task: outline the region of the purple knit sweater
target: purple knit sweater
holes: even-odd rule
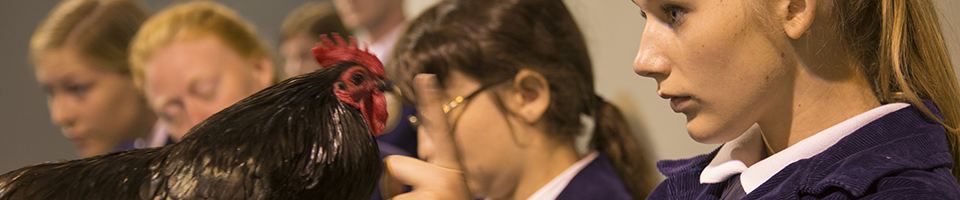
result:
[[[960,186],[950,173],[953,163],[948,147],[945,130],[942,126],[927,117],[912,105],[886,115],[860,128],[824,151],[808,159],[803,159],[787,166],[742,199],[937,199],[960,199]],[[657,163],[658,168],[667,178],[652,193],[647,199],[695,199],[700,200],[719,199],[730,180],[714,184],[699,184],[699,176],[702,171],[716,155],[719,148],[711,153],[683,160],[665,160]],[[940,113],[930,101],[923,102],[939,117]]]

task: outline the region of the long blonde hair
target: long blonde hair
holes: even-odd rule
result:
[[[834,28],[841,36],[845,44],[851,47],[858,59],[879,100],[883,102],[908,102],[928,116],[945,127],[954,164],[960,164],[960,130],[960,91],[940,25],[936,8],[931,0],[837,0],[831,11],[838,22]],[[922,103],[923,99],[931,99],[942,114],[942,118],[936,117],[930,109]],[[960,171],[955,168],[952,172],[957,180],[960,181]]]

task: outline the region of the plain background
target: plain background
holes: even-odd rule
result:
[[[594,65],[598,91],[601,96],[619,106],[632,123],[632,127],[652,154],[654,160],[684,158],[706,153],[720,145],[716,144],[700,144],[689,138],[685,130],[685,116],[671,112],[668,101],[657,97],[655,80],[638,76],[631,69],[645,21],[639,15],[637,7],[627,0],[563,0],[576,18],[585,35]],[[50,0],[0,0],[0,64],[0,100],[0,174],[24,166],[36,163],[79,158],[75,149],[61,134],[58,128],[50,123],[45,97],[35,79],[27,54],[29,39],[37,25],[58,1]],[[276,49],[280,23],[288,12],[307,1],[303,0],[219,0],[225,5],[234,9],[244,17],[256,25],[261,36],[272,48]],[[946,34],[955,66],[960,66],[960,40],[958,36],[960,25],[960,2],[953,0],[935,0],[939,5]],[[438,0],[407,0],[405,8],[409,17]],[[140,0],[149,11],[154,12],[178,0]]]

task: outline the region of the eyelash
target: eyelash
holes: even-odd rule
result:
[[[83,83],[81,84],[76,84],[68,85],[64,87],[67,93],[71,94],[75,96],[80,99],[85,99],[86,95],[92,86],[94,84],[90,83]]]
[[[669,4],[661,7],[661,11],[664,13],[668,14],[673,24],[678,24],[682,22],[683,16],[686,12],[685,8],[682,7],[677,5]]]
[[[683,17],[687,12],[685,8],[674,4],[667,4],[660,7],[661,12],[667,14],[669,19],[667,22],[671,24],[678,24],[682,21]],[[641,16],[645,19],[647,19],[647,13],[641,10],[640,12]]]

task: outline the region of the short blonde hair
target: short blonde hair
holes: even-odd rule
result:
[[[38,26],[31,39],[29,52],[31,62],[37,64],[46,53],[68,47],[76,49],[87,62],[94,62],[90,65],[101,70],[115,72],[125,75],[130,73],[127,60],[130,41],[134,36],[141,24],[147,19],[147,15],[143,8],[134,2],[127,0],[66,0],[59,3]]]
[[[265,58],[272,61],[272,55],[255,31],[254,26],[243,19],[234,11],[220,4],[207,1],[194,1],[173,6],[161,11],[146,21],[132,41],[130,60],[134,83],[139,87],[143,86],[144,68],[145,63],[157,49],[164,47],[177,40],[196,39],[205,36],[214,36],[218,38],[225,44],[243,58],[252,59],[258,59]]]

